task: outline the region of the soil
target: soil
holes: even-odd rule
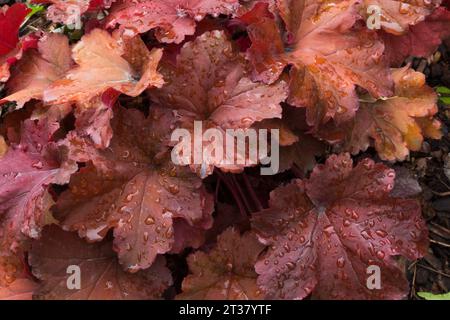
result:
[[[410,299],[419,299],[416,292],[446,293],[450,291],[450,160],[450,137],[449,133],[450,123],[450,105],[439,104],[439,117],[443,124],[444,137],[438,141],[431,140],[424,143],[421,151],[411,155],[410,161],[400,164],[410,170],[418,179],[423,191],[421,198],[423,209],[423,213],[429,229],[430,248],[427,256],[408,265],[408,276],[411,286]],[[411,64],[416,70],[424,72],[427,76],[427,81],[430,86],[443,86],[450,87],[450,38],[439,49],[430,59],[414,59]]]

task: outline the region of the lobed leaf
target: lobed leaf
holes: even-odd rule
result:
[[[140,300],[159,299],[167,287],[172,284],[172,278],[170,272],[165,265],[165,259],[161,256],[150,269],[134,274],[130,274],[123,271],[118,263],[110,241],[94,244],[87,244],[75,234],[64,231],[54,225],[48,227],[44,230],[42,240],[32,242],[29,260],[32,267],[34,276],[41,280],[39,288],[34,292],[34,299],[55,300]],[[70,281],[68,271],[71,266],[79,267],[80,283],[80,289],[69,289],[67,285]]]
[[[43,101],[47,103],[83,102],[102,94],[111,88],[133,97],[140,95],[147,87],[152,86],[161,87],[164,83],[160,75],[157,71],[157,67],[162,55],[162,49],[155,49],[149,52],[142,40],[138,37],[130,38],[116,38],[105,31],[100,29],[94,29],[80,40],[72,49],[72,56],[77,66],[67,72],[63,78],[55,81],[44,90]]]
[[[238,0],[189,0],[185,1],[177,0],[140,0],[136,1],[128,0],[122,0],[114,4],[108,17],[107,24],[108,27],[113,27],[119,24],[121,29],[134,34],[143,33],[154,29],[157,38],[160,42],[169,43],[181,43],[186,36],[195,34],[196,22],[203,20],[206,15],[210,14],[214,16],[221,14],[231,15],[236,11],[239,5]]]
[[[177,296],[177,299],[188,300],[250,300],[262,298],[262,294],[256,283],[256,274],[254,270],[254,264],[258,256],[264,247],[257,240],[254,234],[248,232],[242,236],[234,228],[229,228],[218,237],[217,246],[207,253],[198,251],[188,257],[189,268],[192,274],[185,278],[183,282],[182,289],[183,293]]]
[[[18,108],[22,108],[26,103],[32,99],[42,100],[43,96],[44,90],[55,81],[61,78],[64,74],[71,67],[72,61],[70,57],[70,49],[68,40],[64,35],[53,33],[45,36],[39,40],[38,46],[38,50],[27,51],[17,65],[13,69],[11,78],[7,84],[7,90],[8,96],[4,98],[1,102],[10,101],[16,102]]]
[[[66,159],[66,150],[52,141],[52,136],[59,127],[58,123],[49,123],[45,120],[37,121],[28,120],[24,122],[20,144],[12,144],[7,152],[0,160],[0,256],[7,256],[13,253],[17,254],[21,252],[23,243],[28,238],[38,238],[42,227],[45,223],[45,216],[49,208],[53,204],[51,197],[48,193],[49,184],[65,184],[69,181],[70,175],[77,170],[76,164]]]
[[[389,195],[394,186],[395,172],[381,164],[375,164],[371,159],[365,159],[354,167],[348,154],[330,156],[325,165],[317,166],[308,180],[297,180],[276,189],[271,193],[270,208],[254,214],[252,224],[261,242],[269,247],[268,252],[257,262],[258,283],[270,299],[303,299],[312,293],[314,298],[329,299],[401,299],[408,293],[407,282],[395,257],[401,255],[411,259],[417,259],[427,251],[427,230],[421,216],[420,204],[416,200],[394,198]],[[373,265],[381,269],[381,289],[371,290],[367,285],[367,269]]]
[[[442,135],[441,130],[441,123],[433,117],[438,112],[437,101],[437,96],[433,89],[426,85],[424,75],[406,67],[393,70],[393,76],[395,84],[395,97],[362,103],[354,119],[340,127],[332,124],[324,128],[319,135],[331,142],[341,142],[341,149],[356,154],[367,149],[372,141],[380,157],[384,160],[403,160],[408,156],[410,151],[420,151],[424,137],[440,139]]]
[[[211,224],[211,200],[198,178],[186,168],[176,167],[168,163],[164,141],[174,121],[169,110],[154,108],[147,119],[137,110],[119,109],[115,112],[112,125],[113,137],[108,148],[104,150],[96,149],[91,140],[73,134],[69,135],[67,142],[73,158],[88,164],[72,177],[68,190],[61,195],[56,205],[56,216],[65,229],[76,231],[83,237],[90,241],[98,241],[104,238],[109,229],[114,228],[114,245],[119,257],[120,263],[129,271],[133,272],[150,267],[158,254],[163,254],[171,250],[174,244],[173,218],[183,219],[190,225],[208,229]]]

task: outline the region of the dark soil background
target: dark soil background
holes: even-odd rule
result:
[[[450,138],[449,134],[450,122],[450,105],[439,104],[439,117],[443,124],[444,135],[441,141],[430,140],[424,143],[421,152],[413,153],[409,161],[401,164],[411,170],[418,179],[423,191],[421,198],[423,209],[423,214],[429,228],[430,248],[427,256],[408,265],[408,275],[411,285],[410,299],[418,299],[417,292],[423,291],[437,293],[446,293],[450,291],[450,182]],[[427,81],[430,86],[443,86],[450,87],[450,39],[448,39],[433,56],[427,59],[412,59],[412,66],[417,70],[423,72],[427,75]]]

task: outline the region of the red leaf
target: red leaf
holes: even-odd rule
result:
[[[162,56],[162,49],[154,49],[150,53],[140,37],[117,39],[102,29],[95,29],[79,41],[72,50],[74,59],[78,66],[70,70],[63,79],[55,82],[44,91],[44,101],[48,103],[60,103],[72,101],[84,102],[103,93],[111,88],[133,97],[140,95],[147,87],[152,86],[160,87],[164,83],[157,70],[158,63]]]
[[[194,227],[182,219],[175,219],[173,224],[174,234],[174,240],[172,248],[170,253],[175,254],[179,254],[183,252],[187,248],[192,248],[197,249],[203,245],[205,241],[205,236],[206,230],[203,228]]]
[[[450,37],[450,11],[442,7],[436,9],[425,21],[424,21],[410,27],[408,32],[404,35],[398,36],[386,33],[382,34],[386,47],[386,53],[393,66],[399,66],[408,56],[423,57],[427,57],[436,51],[442,40]]]
[[[243,17],[244,21],[252,20],[248,28],[248,34],[251,40],[251,46],[247,51],[247,58],[251,63],[253,67],[253,79],[267,83],[272,83],[278,79],[286,66],[286,62],[282,57],[285,51],[284,44],[281,38],[279,29],[274,19],[270,17],[268,9],[265,13],[259,15],[260,6],[255,6],[254,12],[252,11]],[[256,14],[256,17],[251,17]]]
[[[265,119],[281,117],[281,108],[280,103],[286,99],[286,84],[283,80],[271,85],[266,85],[252,81],[247,77],[245,60],[239,53],[234,51],[224,32],[215,30],[215,31],[205,33],[192,42],[186,43],[177,58],[176,67],[166,62],[161,70],[167,83],[162,89],[149,91],[153,100],[163,106],[177,111],[183,128],[192,130],[194,126],[194,121],[203,121],[205,128],[216,128],[220,130],[233,129],[247,129],[255,122]],[[202,159],[208,165],[230,170],[238,170],[242,167],[230,166],[222,163],[216,159]]]
[[[7,255],[13,252],[20,252],[22,243],[29,237],[38,238],[42,227],[45,223],[45,216],[52,202],[47,190],[50,184],[64,184],[68,182],[71,174],[77,169],[75,164],[69,161],[65,161],[64,149],[51,141],[53,133],[58,129],[60,125],[43,120],[36,122],[27,119],[23,124],[21,142],[11,146],[5,156],[0,159],[0,256]]]
[[[255,130],[265,129],[269,132],[272,130],[279,130],[279,145],[282,147],[291,146],[299,141],[299,137],[288,125],[283,119],[267,119],[262,121],[261,121],[254,124],[253,128],[257,129]]]
[[[270,247],[266,255],[256,265],[256,270],[259,274],[258,283],[267,293],[267,298],[286,299],[303,299],[312,292],[314,298],[331,299],[401,299],[408,293],[407,282],[395,257],[401,255],[411,259],[419,259],[427,250],[427,230],[421,216],[420,204],[416,201],[390,197],[389,193],[394,187],[395,172],[381,164],[375,164],[371,159],[366,159],[353,168],[352,161],[348,154],[330,156],[325,165],[316,166],[309,180],[296,180],[271,192],[270,208],[253,215],[253,225],[261,241]],[[381,290],[370,290],[367,286],[367,268],[372,265],[380,266],[381,272]]]
[[[87,103],[78,106],[75,110],[75,114],[76,120],[75,125],[78,135],[82,137],[88,137],[94,144],[98,148],[107,148],[109,145],[113,134],[110,122],[113,117],[113,110],[112,106],[114,102],[112,103],[102,97],[97,97]],[[110,105],[106,104],[110,102]]]
[[[241,5],[238,10],[238,14],[241,18],[244,15],[248,14],[252,15],[256,18],[257,12],[261,13],[265,11],[264,7],[268,6],[270,12],[275,12],[276,10],[276,1],[278,0],[243,0],[245,1],[240,1]],[[249,12],[254,12],[252,13]]]
[[[170,272],[165,266],[165,259],[160,256],[150,269],[134,274],[128,274],[122,270],[112,249],[112,243],[108,241],[96,244],[87,244],[74,233],[65,232],[54,225],[45,229],[41,240],[33,242],[29,259],[34,275],[43,282],[35,293],[35,298],[49,300],[62,300],[66,299],[77,300],[138,300],[159,299],[167,287],[172,284],[172,278]],[[81,278],[80,289],[70,290],[67,285],[69,275],[67,271],[70,266],[75,266],[79,268]]]
[[[174,239],[173,218],[183,219],[192,226],[207,228],[211,227],[212,200],[203,188],[201,180],[187,169],[170,165],[167,152],[169,148],[164,146],[164,140],[170,132],[173,121],[172,113],[168,110],[152,107],[150,116],[146,119],[136,110],[119,109],[114,115],[112,126],[113,130],[113,137],[108,148],[104,150],[97,150],[90,140],[78,137],[73,134],[69,135],[68,143],[71,154],[78,161],[84,162],[93,161],[72,176],[68,191],[64,192],[57,203],[56,217],[60,219],[64,228],[79,232],[80,236],[85,237],[91,241],[101,240],[110,228],[114,228],[114,244],[122,265],[131,272],[150,267],[157,256],[172,250]]]
[[[264,246],[259,244],[254,234],[248,232],[242,236],[233,228],[229,228],[222,234],[218,238],[216,247],[207,253],[198,251],[188,257],[189,268],[192,274],[185,278],[183,282],[182,289],[183,293],[177,296],[177,299],[184,300],[246,300],[259,299],[263,296],[256,283],[256,274],[254,270],[254,265]]]
[[[32,3],[51,3],[47,10],[47,18],[52,21],[56,23],[60,23],[68,25],[76,23],[76,21],[81,21],[81,17],[85,12],[95,10],[105,9],[110,7],[112,2],[116,0],[36,0]]]
[[[380,158],[384,160],[403,160],[408,156],[410,151],[419,151],[425,137],[437,139],[442,138],[441,123],[432,117],[438,112],[437,96],[433,89],[426,85],[424,75],[409,68],[393,69],[393,76],[395,84],[395,96],[388,99],[362,103],[354,119],[349,122],[337,127],[331,123],[320,130],[319,135],[330,142],[339,143],[342,150],[356,154],[367,149],[373,141]]]
[[[366,27],[355,24],[359,18],[356,6],[348,1],[341,1],[334,7],[330,7],[326,4],[319,4],[315,1],[304,7],[303,16],[297,31],[294,51],[288,55],[288,59],[297,67],[291,75],[292,80],[291,93],[291,102],[297,106],[303,106],[307,108],[307,118],[310,125],[322,123],[333,117],[338,123],[352,118],[358,108],[358,98],[355,91],[357,85],[369,91],[373,97],[384,97],[392,95],[392,82],[387,65],[382,58],[384,46],[375,33],[367,31]]]
[[[295,67],[291,73],[291,90],[290,103],[299,107],[306,107],[308,123],[312,126],[327,122],[331,118],[341,122],[352,118],[359,106],[355,88],[359,86],[369,91],[375,97],[392,96],[392,82],[387,64],[382,57],[384,46],[376,33],[370,31],[362,25],[359,13],[360,3],[356,1],[340,0],[332,3],[313,1],[282,0],[277,2],[280,15],[283,19],[289,32],[286,38],[291,47],[285,54],[275,22],[267,18],[248,29],[253,43],[249,56],[256,68],[259,78],[270,82],[276,79],[286,64],[291,64]]]
[[[33,291],[36,289],[37,285],[34,281],[26,278],[21,278],[16,280],[10,285],[6,287],[0,287],[0,300],[31,300],[32,298]]]
[[[152,91],[152,97],[162,105],[175,109],[179,112],[182,121],[193,127],[193,120],[202,120],[209,121],[223,128],[249,128],[254,122],[269,118],[281,118],[281,108],[279,104],[285,99],[286,95],[285,91],[286,87],[284,82],[269,86],[253,82],[246,77],[245,65],[241,56],[234,51],[224,32],[218,31],[212,31],[204,34],[195,40],[184,45],[177,59],[176,74],[171,66],[165,65],[162,71],[168,84],[161,89]]]
[[[42,100],[44,90],[54,81],[61,78],[70,67],[72,63],[70,56],[70,49],[67,37],[60,34],[52,33],[40,39],[38,46],[38,50],[31,50],[26,52],[23,58],[13,69],[11,78],[7,84],[7,90],[8,96],[4,98],[1,102],[10,101],[15,101],[18,108],[23,107],[25,103],[32,99],[38,99]]]
[[[29,49],[36,49],[38,46],[38,38],[34,35],[28,35],[21,39],[14,49],[5,55],[0,55],[0,82],[5,82],[9,79],[10,75],[10,67],[22,58],[24,53]]]
[[[114,4],[108,17],[107,24],[108,27],[113,27],[119,24],[122,30],[127,30],[127,33],[144,33],[155,28],[157,38],[160,42],[171,43],[181,43],[187,35],[193,35],[195,31],[196,21],[201,21],[206,15],[210,14],[216,16],[223,14],[229,15],[235,13],[239,5],[238,0],[140,0],[136,1],[130,0],[122,0]]]
[[[381,26],[383,30],[391,34],[398,35],[408,32],[409,27],[417,24],[424,20],[429,15],[433,12],[433,10],[439,6],[442,0],[421,1],[387,0],[364,0],[363,14],[367,16],[367,8],[372,5],[378,6],[381,10]]]
[[[90,0],[89,2],[89,6],[88,11],[92,11],[96,10],[105,9],[109,8],[111,5],[111,3],[115,2],[117,0]]]
[[[274,18],[274,14],[270,11],[268,2],[264,2],[260,1],[262,2],[258,2],[252,7],[253,8],[238,18],[239,21],[245,24],[250,25],[259,22],[261,18]]]
[[[30,11],[25,4],[20,3],[16,3],[11,6],[12,7],[4,6],[0,8],[0,56],[5,55],[15,49],[17,44],[19,40],[19,29],[25,18]]]

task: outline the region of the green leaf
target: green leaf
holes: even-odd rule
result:
[[[437,295],[432,293],[422,292],[417,292],[418,296],[426,300],[450,300],[450,292],[445,294],[439,294]]]
[[[450,89],[446,87],[442,86],[436,88],[436,92],[440,94],[450,94]]]
[[[21,24],[23,25],[33,16],[38,13],[45,10],[45,7],[42,5],[37,5],[29,3],[26,4],[29,9],[31,9],[31,10],[26,17],[23,23]]]
[[[448,105],[450,105],[450,97],[441,97],[440,100],[443,104]]]

